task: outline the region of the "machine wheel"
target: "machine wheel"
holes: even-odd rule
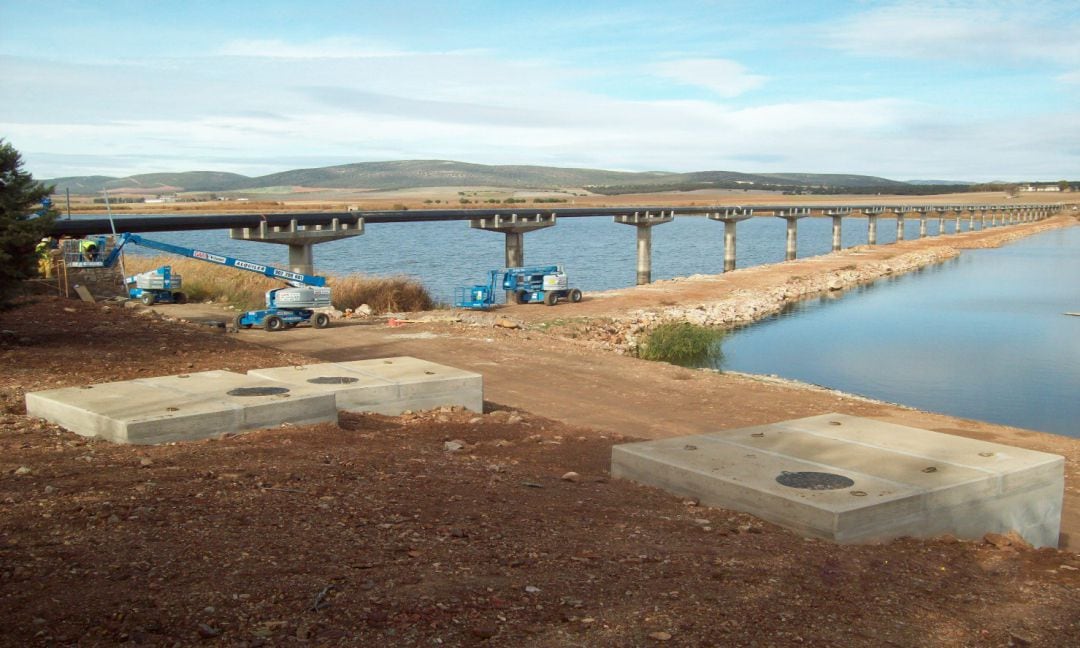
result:
[[[187,297],[185,293],[181,292],[174,292],[172,296],[174,303],[179,304],[183,304],[187,303]]]
[[[234,320],[235,329],[240,330],[241,328],[246,329],[250,329],[252,324],[246,324],[242,323],[243,315],[237,315]]]
[[[518,290],[516,293],[516,304],[524,304],[528,303],[528,295],[527,291],[523,290]]]
[[[553,291],[549,291],[544,294],[544,301],[545,305],[549,306],[553,306],[557,303],[558,299],[557,293]]]
[[[264,321],[264,328],[268,331],[279,331],[285,329],[285,322],[280,317],[273,315],[268,315]]]
[[[316,313],[313,318],[313,324],[314,328],[320,329],[328,327],[330,322],[330,317],[325,313]]]
[[[153,306],[156,302],[156,294],[148,292],[144,292],[140,297],[140,302],[147,306]]]
[[[570,290],[568,294],[568,298],[571,303],[577,303],[581,301],[582,297],[582,293],[580,289],[575,288]]]

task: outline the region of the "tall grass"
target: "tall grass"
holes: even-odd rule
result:
[[[721,330],[685,322],[667,322],[659,325],[648,332],[638,354],[641,358],[681,365],[699,365],[707,362],[718,367],[724,357],[720,345],[726,333]]]
[[[172,266],[172,272],[183,277],[183,291],[191,301],[211,301],[231,304],[242,309],[255,309],[265,306],[265,294],[268,290],[284,287],[284,283],[256,274],[194,260],[163,256],[152,257],[127,255],[125,261],[126,271],[129,275],[154,269],[164,265]],[[406,312],[432,309],[434,302],[424,287],[413,279],[405,277],[367,277],[359,275],[338,276],[330,275],[327,283],[332,289],[333,304],[338,310],[353,309],[367,303],[376,314],[390,312]]]

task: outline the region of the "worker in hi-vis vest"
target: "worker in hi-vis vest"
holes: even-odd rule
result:
[[[42,239],[35,247],[35,253],[38,258],[39,272],[44,278],[51,278],[52,274],[53,262],[51,254],[53,247],[53,240],[47,237]]]
[[[99,250],[96,241],[89,239],[85,239],[80,242],[80,253],[86,261],[95,261],[99,260]]]

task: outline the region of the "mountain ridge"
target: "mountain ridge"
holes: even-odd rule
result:
[[[596,169],[531,165],[489,165],[443,160],[402,160],[379,162],[363,162],[292,170],[252,177],[226,172],[197,171],[141,174],[123,177],[97,175],[61,177],[45,180],[60,192],[68,189],[75,193],[99,193],[107,189],[119,193],[238,192],[284,186],[331,189],[395,190],[425,187],[468,186],[487,186],[535,190],[576,188],[617,190],[622,193],[639,186],[644,191],[684,186],[694,188],[736,188],[833,187],[837,188],[910,187],[909,183],[873,176],[850,174],[769,173],[758,174],[727,171],[703,171],[680,173],[659,171],[631,172]]]

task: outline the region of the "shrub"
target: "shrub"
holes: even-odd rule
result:
[[[262,308],[265,304],[265,293],[269,290],[283,287],[284,283],[253,273],[243,272],[194,260],[164,256],[151,257],[127,255],[124,269],[128,275],[150,270],[165,265],[171,266],[174,274],[183,276],[183,290],[192,301],[211,301],[228,303],[242,309]],[[427,310],[433,308],[434,302],[424,287],[409,277],[369,277],[357,275],[339,276],[329,275],[327,284],[332,288],[333,304],[338,310],[355,309],[362,304],[367,304],[377,313]]]
[[[720,345],[725,335],[721,330],[684,322],[667,322],[657,326],[648,333],[639,352],[639,357],[644,359],[667,362],[682,365],[700,364],[708,361],[715,365],[719,364],[723,357]]]

